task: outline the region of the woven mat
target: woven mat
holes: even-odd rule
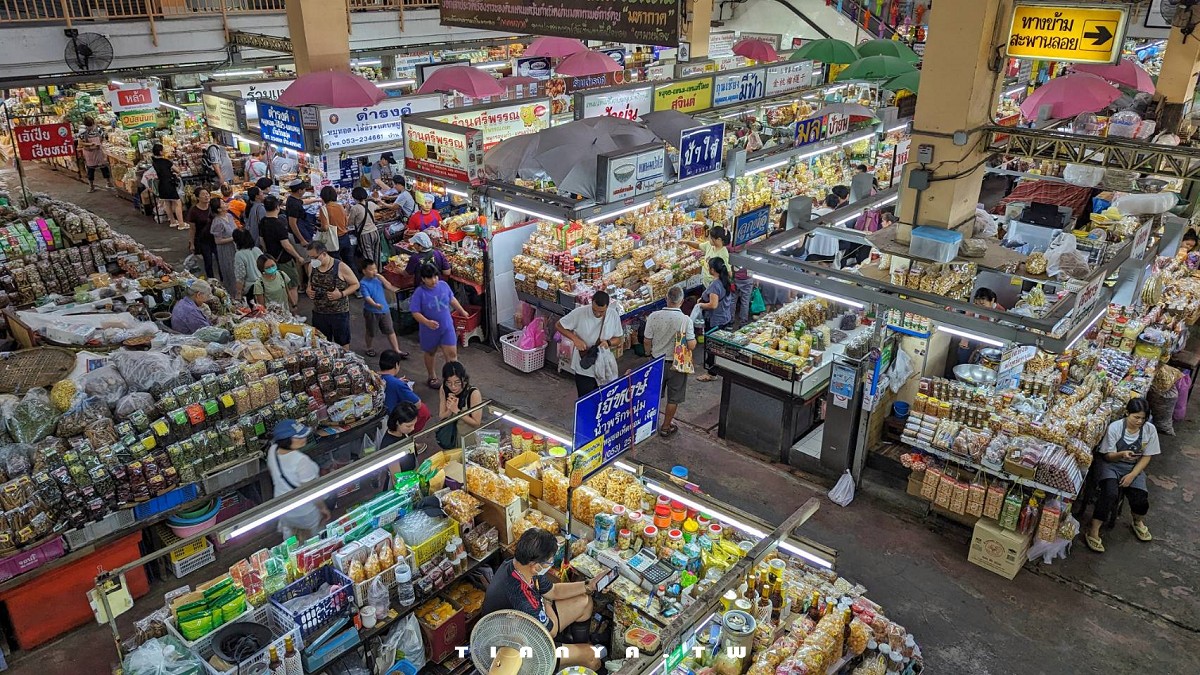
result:
[[[67,349],[56,347],[37,347],[10,353],[7,357],[0,357],[0,393],[23,394],[33,387],[44,387],[48,388],[71,373],[76,365],[75,353]]]

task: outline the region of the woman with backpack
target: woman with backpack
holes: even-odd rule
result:
[[[364,260],[379,263],[382,256],[382,244],[381,235],[375,219],[375,212],[378,207],[377,203],[371,199],[367,190],[361,187],[356,187],[350,192],[354,202],[350,208],[348,216],[349,230],[357,235],[358,243],[358,253]]]
[[[725,260],[715,257],[709,260],[708,269],[713,279],[702,295],[702,301],[696,305],[703,310],[706,334],[714,329],[725,328],[733,322],[734,304],[736,300],[736,288]],[[704,362],[706,373],[697,377],[697,381],[710,382],[715,380],[714,370],[715,358],[711,351],[706,348]]]

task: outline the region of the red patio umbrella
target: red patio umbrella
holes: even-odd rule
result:
[[[526,86],[540,82],[537,78],[526,76],[508,76],[500,79],[499,83],[502,87],[511,88],[524,85]]]
[[[546,36],[535,38],[524,52],[524,56],[563,58],[579,52],[587,51],[587,47],[579,40],[570,38]]]
[[[418,93],[448,92],[455,91],[474,98],[479,98],[502,95],[505,88],[488,72],[469,66],[449,66],[436,71],[418,88]]]
[[[387,94],[372,82],[353,73],[342,71],[329,70],[309,73],[298,77],[279,97],[279,102],[288,106],[319,105],[345,107],[371,106],[386,98]]]
[[[778,55],[775,49],[771,45],[764,41],[756,39],[745,39],[736,43],[732,49],[733,53],[755,61],[764,62],[772,62],[778,60]]]
[[[555,72],[560,75],[579,76],[586,76],[619,71],[623,68],[611,57],[606,54],[589,50],[583,52],[579,52],[567,57],[555,68]]]

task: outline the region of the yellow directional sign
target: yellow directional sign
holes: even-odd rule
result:
[[[1127,8],[1122,6],[1025,3],[1018,2],[1014,9],[1007,45],[1008,57],[1094,64],[1117,63],[1123,44],[1127,20]]]

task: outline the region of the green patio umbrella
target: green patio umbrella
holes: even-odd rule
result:
[[[857,47],[859,54],[864,57],[871,56],[890,56],[899,58],[908,63],[918,63],[922,58],[903,42],[887,39],[875,39],[860,43]]]
[[[892,91],[907,90],[916,93],[918,92],[918,88],[920,76],[920,71],[915,72],[911,72],[900,75],[889,80],[882,85],[884,89]]]
[[[887,80],[903,74],[917,71],[914,66],[896,57],[886,56],[871,56],[856,60],[834,78],[838,81],[859,80]]]
[[[829,64],[847,64],[859,59],[860,55],[850,43],[838,39],[826,38],[807,42],[793,52],[788,60],[794,61],[813,60]]]

